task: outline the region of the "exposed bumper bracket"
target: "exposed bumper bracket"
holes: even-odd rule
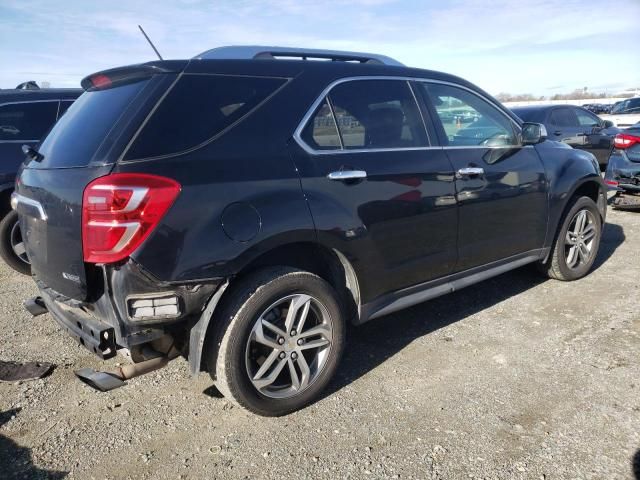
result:
[[[37,296],[29,299],[24,302],[24,306],[27,311],[34,317],[47,313],[49,312],[41,296]]]

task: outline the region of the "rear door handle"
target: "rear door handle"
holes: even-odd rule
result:
[[[457,173],[458,178],[474,176],[479,176],[484,174],[484,169],[480,167],[466,167],[458,170]]]
[[[364,179],[368,177],[366,171],[358,170],[340,170],[338,171],[332,172],[327,175],[327,178],[331,180],[342,181],[354,180],[359,179]]]

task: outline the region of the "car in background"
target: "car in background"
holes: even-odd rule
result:
[[[608,104],[594,103],[596,104],[586,104],[582,105],[582,108],[584,108],[589,111],[596,114],[605,114],[610,112],[612,106]]]
[[[525,122],[534,122],[544,124],[547,130],[549,139],[565,143],[575,148],[588,151],[594,155],[603,170],[607,163],[612,147],[613,139],[620,130],[613,125],[611,121],[604,120],[582,107],[571,105],[529,105],[531,106],[514,107],[510,109]]]
[[[14,183],[17,171],[24,158],[23,145],[34,147],[58,119],[82,92],[82,89],[41,89],[33,82],[26,82],[13,89],[0,89],[0,256],[11,267],[20,273],[29,274],[30,268],[19,226],[17,214],[10,208],[10,197],[14,189]]]
[[[640,122],[640,97],[633,97],[635,98],[630,98],[615,104],[609,114],[601,116],[601,119],[611,121],[616,126],[620,128],[626,128]]]
[[[611,200],[611,203],[614,208],[619,208],[640,207],[640,122],[616,136],[614,140],[614,148],[611,154],[605,175],[605,183],[616,193]]]
[[[192,374],[208,370],[218,388],[232,403],[262,415],[284,415],[313,401],[331,380],[344,348],[347,322],[359,324],[534,262],[545,275],[568,282],[587,275],[596,259],[606,212],[606,188],[593,155],[546,139],[544,125],[523,122],[488,94],[465,80],[442,73],[405,67],[395,60],[372,54],[268,47],[228,47],[210,50],[190,60],[159,61],[98,72],[81,81],[85,91],[22,166],[14,197],[39,294],[25,304],[34,315],[47,312],[84,346],[100,358],[112,358],[120,348],[127,348],[138,372],[161,366],[178,353],[188,359]],[[93,383],[104,381],[104,377],[85,372]]]

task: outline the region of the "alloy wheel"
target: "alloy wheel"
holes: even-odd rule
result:
[[[254,387],[262,394],[271,398],[289,398],[300,393],[313,384],[320,374],[328,359],[332,343],[333,326],[331,317],[326,307],[315,298],[305,294],[293,294],[280,299],[267,308],[256,321],[248,338],[245,357],[247,373]]]
[[[565,239],[565,258],[567,266],[571,269],[575,269],[582,265],[587,264],[591,259],[594,253],[593,245],[596,239],[597,229],[597,225],[596,220],[592,212],[586,209],[577,212],[574,216],[567,231]]]
[[[20,227],[18,221],[11,227],[10,241],[11,247],[16,257],[29,266],[30,263],[27,256],[25,243],[24,243],[21,232]]]

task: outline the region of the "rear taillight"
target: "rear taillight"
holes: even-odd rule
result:
[[[619,184],[619,182],[614,180],[610,180],[604,179],[606,185],[617,187]]]
[[[640,137],[628,134],[617,134],[614,139],[614,144],[615,148],[621,149],[625,149],[629,148],[634,145],[640,143]]]
[[[84,190],[82,208],[82,233],[84,261],[90,263],[113,263],[126,258],[148,237],[174,202],[181,189],[180,184],[171,179],[154,175],[121,173],[100,177],[89,184]]]

